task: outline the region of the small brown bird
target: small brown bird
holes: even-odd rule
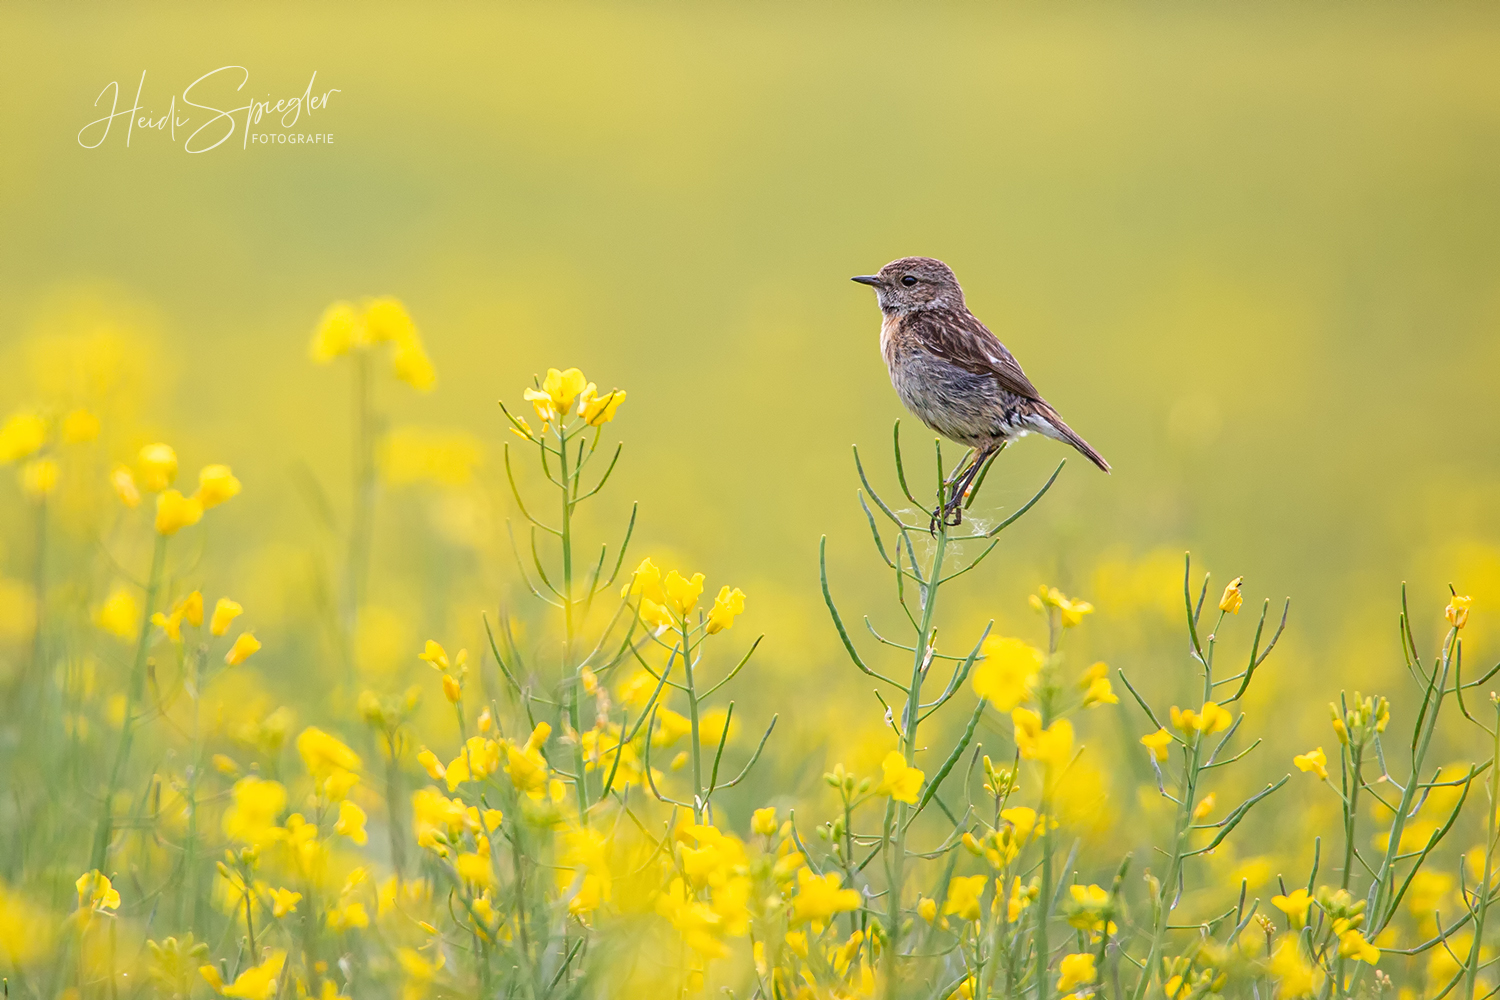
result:
[[[947,482],[947,496],[933,516],[955,526],[961,522],[965,494],[985,462],[1008,443],[1033,431],[1070,444],[1107,474],[1111,468],[1103,457],[1063,421],[1054,408],[1041,397],[1010,352],[966,307],[963,292],[951,268],[937,259],[909,256],[886,264],[877,274],[856,276],[851,280],[875,287],[883,316],[880,343],[893,385],[905,406],[935,432],[972,449],[972,460]]]

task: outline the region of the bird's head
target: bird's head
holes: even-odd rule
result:
[[[880,308],[887,313],[904,313],[927,309],[964,309],[963,292],[952,270],[940,260],[924,257],[906,257],[887,263],[877,274],[856,276],[851,280],[875,287]]]

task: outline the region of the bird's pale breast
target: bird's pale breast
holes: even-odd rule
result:
[[[1026,433],[1029,428],[1023,399],[1001,389],[993,376],[975,373],[947,361],[926,349],[918,338],[903,333],[898,322],[888,318],[882,327],[882,349],[893,384],[904,405],[930,428],[948,438],[973,447],[983,447],[1001,440],[1009,440]]]

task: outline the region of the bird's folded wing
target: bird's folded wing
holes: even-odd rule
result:
[[[944,310],[916,314],[916,321],[920,323],[922,340],[931,352],[972,373],[993,375],[1002,389],[1028,399],[1041,400],[1039,392],[1029,380],[1014,357],[984,324],[970,313]]]

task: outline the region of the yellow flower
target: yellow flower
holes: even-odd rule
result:
[[[911,804],[915,804],[921,791],[925,775],[921,769],[908,765],[901,751],[891,750],[882,761],[883,780],[878,790],[896,801]]]
[[[279,918],[294,913],[303,894],[283,888],[275,888],[271,893],[272,912],[275,917]]]
[[[1338,951],[1340,955],[1354,958],[1372,966],[1378,963],[1380,956],[1380,949],[1373,944],[1367,941],[1359,930],[1351,929],[1339,934],[1340,943]]]
[[[111,910],[117,909],[121,901],[119,893],[113,887],[110,879],[96,869],[80,876],[76,881],[75,885],[78,894],[80,907]]]
[[[159,493],[171,486],[176,474],[178,465],[176,453],[171,447],[163,443],[156,443],[145,446],[140,450],[137,461],[137,469],[141,482],[148,491]]]
[[[1041,651],[1018,639],[1007,637],[993,637],[986,640],[981,650],[983,658],[974,668],[972,682],[975,693],[988,701],[1000,711],[1010,711],[1030,697],[1045,656]]]
[[[141,611],[132,592],[126,586],[116,586],[98,611],[96,621],[100,628],[126,641],[135,638],[140,621]]]
[[[417,755],[418,762],[433,780],[440,780],[444,778],[446,771],[438,757],[428,748],[422,747]]]
[[[181,529],[198,523],[203,514],[203,505],[197,497],[185,497],[176,489],[167,489],[158,495],[155,528],[160,535],[171,536]]]
[[[445,696],[450,703],[457,704],[462,698],[462,688],[458,679],[453,676],[445,673],[442,678],[443,687]]]
[[[1312,898],[1306,889],[1300,888],[1287,895],[1277,895],[1272,898],[1272,905],[1287,915],[1294,928],[1300,928],[1306,925]]]
[[[1092,953],[1077,953],[1064,956],[1060,963],[1060,975],[1057,988],[1061,992],[1070,991],[1075,985],[1085,985],[1093,982],[1096,978],[1095,957]]]
[[[1321,780],[1326,780],[1328,775],[1326,766],[1328,761],[1322,747],[1318,747],[1313,750],[1294,757],[1293,762],[1300,771],[1307,772],[1314,772]]]
[[[1030,597],[1029,602],[1034,609],[1041,610],[1048,608],[1057,608],[1063,628],[1070,628],[1079,624],[1084,616],[1093,612],[1093,605],[1087,602],[1071,600],[1055,587],[1041,586],[1037,594]]]
[[[937,905],[935,900],[925,897],[920,897],[917,906],[918,915],[929,924],[933,924],[937,916]]]
[[[397,343],[392,356],[393,371],[396,377],[418,391],[429,391],[435,386],[437,379],[435,368],[420,341],[415,339]]]
[[[418,654],[418,658],[430,664],[433,668],[446,673],[451,669],[462,669],[466,661],[466,650],[460,650],[457,656],[451,661],[444,647],[435,641],[428,639],[425,644],[423,653]]]
[[[751,823],[752,832],[767,837],[774,836],[779,827],[775,807],[764,807],[754,811]]]
[[[123,465],[117,465],[111,471],[109,476],[111,485],[120,501],[126,507],[132,509],[139,505],[142,498],[134,476],[130,469]]]
[[[383,296],[366,301],[362,322],[364,337],[370,344],[388,342],[399,345],[404,342],[419,339],[420,335],[402,302],[393,296]]]
[[[1172,740],[1170,733],[1163,727],[1156,732],[1140,738],[1140,743],[1148,748],[1155,759],[1159,762],[1166,761],[1168,754],[1168,749]]]
[[[30,456],[42,448],[46,442],[46,421],[37,414],[26,412],[19,412],[8,418],[4,424],[0,426],[0,463],[14,462]]]
[[[177,643],[182,642],[181,631],[182,613],[178,610],[174,610],[170,616],[166,615],[161,612],[154,613],[151,618],[151,623],[161,628],[172,642]]]
[[[187,620],[189,624],[196,628],[201,626],[203,618],[203,601],[201,592],[195,590],[182,599],[174,609],[174,614],[179,614]]]
[[[472,852],[464,852],[459,855],[455,863],[458,876],[465,882],[485,887],[492,887],[496,881],[490,857]]]
[[[216,603],[214,611],[210,621],[210,631],[213,636],[219,637],[225,635],[234,619],[243,613],[243,609],[240,604],[228,598],[220,598]]]
[[[665,578],[662,585],[667,599],[665,603],[676,611],[679,617],[685,618],[693,609],[702,593],[704,574],[696,572],[691,579],[684,578],[677,570],[671,570]]]
[[[793,925],[813,920],[825,922],[836,913],[857,910],[863,901],[860,894],[856,889],[841,889],[841,876],[833,871],[820,876],[805,868],[800,868],[797,873],[797,892],[793,899],[790,918]]]
[[[86,409],[79,408],[68,412],[61,421],[60,436],[63,443],[68,444],[85,443],[93,441],[98,437],[101,425],[98,417]]]
[[[1190,709],[1180,709],[1175,705],[1170,708],[1170,715],[1173,726],[1185,733],[1197,732],[1202,733],[1215,733],[1228,728],[1232,721],[1232,716],[1224,709],[1216,703],[1208,701],[1196,712]]]
[[[649,557],[643,559],[632,574],[631,579],[622,589],[621,596],[643,596],[657,604],[665,604],[666,596],[662,586],[662,574]]]
[[[363,343],[364,337],[361,320],[353,305],[347,302],[336,302],[325,310],[315,330],[309,349],[310,358],[316,363],[325,364],[347,353],[358,343]]]
[[[358,805],[346,799],[339,803],[339,813],[334,829],[336,833],[346,836],[357,845],[364,845],[367,841],[367,834],[365,828],[366,814]]]
[[[517,789],[538,796],[547,786],[549,778],[547,762],[539,750],[551,734],[551,726],[545,722],[539,722],[525,744],[520,749],[508,743],[504,744],[506,763],[503,769]]]
[[[236,666],[241,664],[263,646],[250,632],[243,632],[236,639],[224,658],[224,662],[230,666]]]
[[[1012,718],[1015,728],[1015,738],[1022,758],[1036,760],[1053,767],[1065,765],[1072,756],[1074,731],[1071,722],[1065,718],[1055,720],[1045,731],[1041,727],[1041,717],[1028,709],[1018,708],[1012,711]]]
[[[581,393],[579,399],[579,412],[587,425],[597,427],[612,420],[616,411],[627,395],[623,390],[615,389],[600,397],[594,383],[589,383]]]
[[[988,876],[983,875],[953,877],[949,883],[947,897],[943,909],[944,915],[956,915],[963,920],[978,920],[981,916],[980,900],[988,884]]]
[[[316,727],[308,727],[297,737],[296,746],[307,770],[315,778],[322,780],[342,772],[355,772],[361,767],[361,759],[352,750],[336,738]]]
[[[1445,610],[1445,619],[1455,628],[1463,628],[1467,620],[1473,597],[1454,595]]]
[[[1100,677],[1093,680],[1085,691],[1083,697],[1083,707],[1087,708],[1105,704],[1119,704],[1119,697],[1114,694],[1110,680],[1106,677]]]
[[[587,386],[587,379],[578,368],[570,368],[564,371],[549,369],[541,387],[553,403],[558,414],[566,414],[573,406],[575,401]]]
[[[732,627],[737,616],[744,612],[745,594],[738,588],[731,589],[727,586],[723,586],[715,599],[714,606],[709,615],[705,631],[711,635]]]
[[[272,1000],[278,992],[278,981],[285,958],[285,951],[281,949],[273,949],[265,961],[240,973],[232,984],[222,989],[222,995],[242,1000]]]
[[[1243,603],[1243,598],[1241,587],[1243,580],[1243,576],[1235,578],[1225,589],[1218,606],[1222,612],[1237,614]]]
[[[43,498],[55,490],[59,476],[59,465],[51,458],[38,458],[27,462],[22,468],[20,474],[20,485],[23,493],[30,498],[37,499]]]
[[[260,843],[270,837],[287,802],[286,790],[279,782],[263,779],[250,775],[238,780],[232,788],[232,804],[225,810],[222,821],[224,835],[230,839],[249,844]]]
[[[1216,797],[1213,793],[1209,793],[1194,807],[1193,814],[1194,821],[1200,821],[1207,817],[1216,806]]]
[[[220,464],[206,466],[200,470],[199,485],[196,496],[205,510],[218,505],[237,495],[241,490],[241,483],[232,473],[229,466]]]

